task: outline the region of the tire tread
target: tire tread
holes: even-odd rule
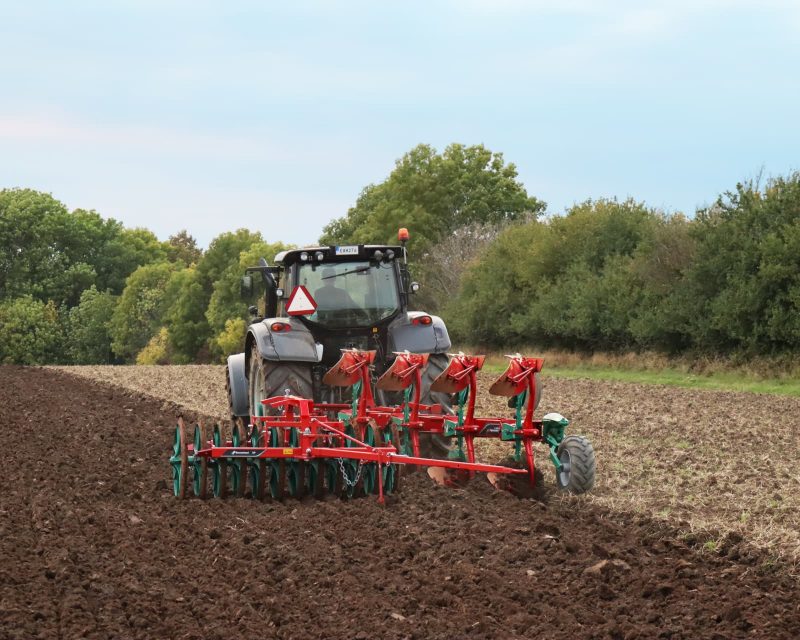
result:
[[[577,435],[569,435],[559,445],[557,453],[561,452],[564,448],[568,448],[571,459],[571,465],[568,486],[560,486],[560,480],[556,471],[557,483],[561,489],[573,494],[581,494],[587,492],[595,485],[596,461],[594,450],[590,442],[586,437]]]

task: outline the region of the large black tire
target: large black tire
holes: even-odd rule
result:
[[[559,489],[574,494],[581,494],[587,492],[593,487],[595,480],[596,463],[594,450],[589,440],[582,436],[572,435],[565,438],[559,445],[557,449],[557,455],[562,465],[562,471],[556,471],[556,483]]]
[[[303,363],[281,362],[270,361],[263,358],[254,345],[251,355],[247,374],[248,388],[248,398],[251,415],[257,415],[256,408],[260,405],[260,401],[271,397],[289,394],[304,398],[313,399],[313,386],[311,369],[310,365]]]
[[[264,359],[254,344],[251,354],[247,375],[249,408],[252,415],[262,415],[278,412],[268,410],[262,413],[257,410],[261,400],[277,396],[292,395],[313,400],[313,386],[311,368],[307,363],[277,362]],[[282,499],[288,492],[288,480],[289,472],[295,473],[297,490],[291,495],[301,497],[305,492],[305,462],[286,462],[282,460],[272,469],[270,482],[272,498]],[[264,442],[268,441],[267,435]]]
[[[430,354],[427,366],[423,372],[420,400],[421,404],[440,404],[446,414],[453,415],[455,412],[453,408],[453,398],[450,394],[431,391],[430,387],[435,380],[447,367],[450,361],[446,354]],[[422,433],[420,437],[420,452],[422,456],[438,459],[446,459],[454,447],[450,439],[433,434]]]
[[[231,428],[236,422],[237,418],[241,417],[247,422],[249,422],[249,415],[245,416],[239,416],[235,413],[234,408],[232,391],[230,381],[230,373],[228,365],[226,365],[225,370],[226,392],[228,400],[228,410]]]

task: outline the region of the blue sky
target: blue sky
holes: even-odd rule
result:
[[[24,186],[51,192],[70,207],[93,208],[130,226],[146,226],[163,238],[185,227],[204,245],[222,231],[243,227],[260,230],[269,241],[313,242],[330,219],[343,215],[365,185],[385,179],[399,156],[422,141],[441,149],[451,142],[482,143],[515,164],[529,193],[547,201],[552,214],[587,198],[632,196],[669,211],[690,213],[761,169],[769,176],[800,168],[800,2],[760,1],[597,2],[578,0],[467,0],[447,2],[224,2],[149,0],[41,3],[0,1],[0,187]]]

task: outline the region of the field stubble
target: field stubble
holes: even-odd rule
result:
[[[800,399],[759,394],[692,390],[672,387],[549,377],[543,376],[545,391],[538,415],[555,410],[572,420],[568,432],[590,437],[598,457],[597,485],[591,494],[580,498],[613,510],[651,516],[666,521],[709,550],[725,549],[743,538],[775,560],[786,562],[796,574],[800,559]],[[186,366],[106,366],[58,367],[70,373],[153,396],[196,412],[225,418],[227,411],[223,366],[190,365]],[[485,393],[494,374],[482,373],[478,415],[508,415],[505,400]],[[485,440],[478,449],[481,459],[492,463],[507,455],[507,445]],[[536,450],[549,482],[553,482],[552,467],[542,446]]]

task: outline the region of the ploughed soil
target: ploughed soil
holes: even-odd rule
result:
[[[178,500],[172,496],[168,462],[176,411],[160,401],[43,368],[0,367],[0,422],[4,444],[4,487],[0,494],[0,638],[796,638],[800,629],[800,584],[766,565],[763,558],[734,536],[724,540],[720,554],[701,553],[671,531],[647,519],[610,512],[583,499],[553,496],[546,502],[518,499],[477,480],[461,490],[434,486],[422,472],[406,476],[403,491],[382,508],[375,499],[268,502],[239,499]]]

